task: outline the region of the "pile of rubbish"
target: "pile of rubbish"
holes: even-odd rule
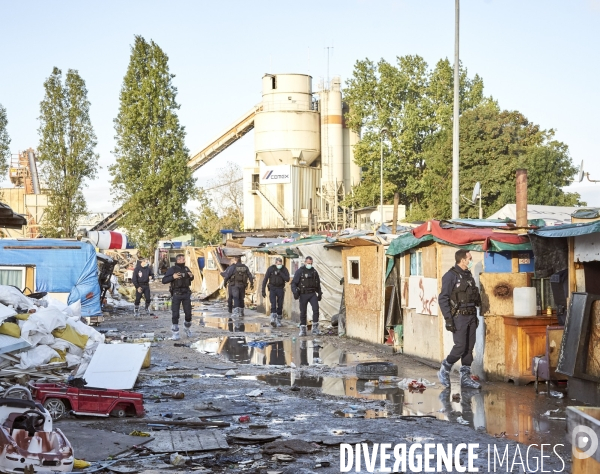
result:
[[[135,268],[138,260],[138,253],[137,249],[126,249],[122,250],[104,250],[103,253],[113,259],[116,263],[112,274],[117,277],[119,281],[123,282],[127,280],[127,273]]]
[[[60,369],[74,369],[76,378],[84,373],[97,347],[104,342],[104,336],[94,329],[81,321],[81,301],[68,305],[47,295],[36,299],[23,295],[16,287],[0,285],[0,378],[18,378],[26,375],[31,378],[49,380],[64,380],[64,376],[56,371]]]

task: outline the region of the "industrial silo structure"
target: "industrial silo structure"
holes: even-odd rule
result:
[[[316,206],[316,192],[320,185],[321,171],[318,160],[321,154],[320,125],[320,116],[316,101],[313,97],[311,76],[302,74],[266,74],[262,80],[262,109],[256,113],[254,125],[255,145],[255,166],[244,170],[244,225],[246,229],[267,229],[298,228],[308,226],[309,209],[311,202]]]

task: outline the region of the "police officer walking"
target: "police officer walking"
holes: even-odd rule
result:
[[[266,298],[266,289],[268,284],[271,310],[271,314],[270,323],[272,327],[281,327],[284,295],[286,282],[290,281],[289,271],[283,265],[283,261],[281,257],[277,257],[275,261],[275,265],[271,265],[267,270],[264,277],[262,285],[262,294],[263,298]]]
[[[229,286],[233,300],[233,307],[234,305],[232,316],[234,318],[244,316],[244,304],[245,292],[249,281],[251,291],[254,287],[254,278],[249,269],[241,260],[241,256],[235,256],[235,265],[230,265],[225,272],[224,280],[224,284]]]
[[[138,263],[133,273],[132,280],[133,284],[136,289],[136,296],[134,306],[134,317],[136,318],[140,317],[140,304],[142,296],[144,296],[145,302],[145,310],[148,315],[150,314],[149,308],[151,295],[149,284],[151,279],[154,280],[154,273],[149,263],[149,259],[143,258]]]
[[[169,283],[172,296],[172,340],[180,340],[179,328],[180,306],[183,306],[185,317],[184,330],[187,337],[192,337],[191,328],[192,315],[191,312],[191,292],[190,287],[193,280],[194,276],[190,269],[185,265],[185,256],[179,253],[176,257],[176,264],[172,267],[168,269],[162,280],[163,285]]]
[[[461,387],[478,389],[482,386],[471,377],[471,367],[478,323],[477,314],[477,307],[481,305],[480,294],[470,270],[473,264],[471,253],[464,250],[458,250],[455,254],[456,265],[445,274],[442,279],[442,290],[438,299],[440,308],[445,319],[445,329],[453,333],[454,345],[449,355],[442,362],[438,376],[442,385],[450,387],[450,372],[453,365],[460,359],[462,364],[460,371]]]
[[[291,288],[295,299],[299,299],[300,311],[300,337],[307,335],[307,311],[309,302],[313,313],[312,335],[316,335],[320,334],[319,327],[319,302],[322,298],[322,292],[320,278],[318,272],[312,267],[313,261],[312,257],[308,256],[305,259],[305,265],[296,271],[291,284]]]

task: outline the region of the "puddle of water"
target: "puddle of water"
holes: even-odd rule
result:
[[[433,416],[438,419],[459,423],[464,421],[473,428],[483,430],[493,436],[511,439],[527,445],[544,442],[553,444],[564,443],[564,421],[550,419],[542,415],[547,409],[546,404],[550,403],[555,408],[560,407],[564,412],[564,405],[556,405],[556,400],[533,395],[533,387],[516,387],[506,384],[495,384],[488,390],[483,391],[467,390],[461,391],[459,386],[446,391],[439,386],[429,387],[422,392],[405,390],[390,385],[374,386],[354,377],[345,378],[337,377],[306,377],[298,378],[293,371],[289,373],[258,375],[257,379],[270,385],[281,386],[296,386],[320,389],[322,393],[333,396],[353,397],[358,399],[387,401],[392,404],[390,411],[380,410],[367,410],[362,417],[371,419],[398,416]],[[356,413],[344,413],[345,417],[357,417]],[[452,394],[461,395],[453,400]],[[399,423],[406,422],[402,418]]]
[[[375,360],[373,356],[367,353],[350,353],[335,347],[331,344],[319,342],[315,340],[294,339],[256,341],[244,336],[230,336],[224,337],[211,338],[198,341],[192,344],[192,348],[202,352],[219,354],[229,361],[244,364],[283,366],[288,366],[292,363],[299,367],[316,365],[341,366]]]
[[[209,316],[206,312],[202,312],[198,322],[200,326],[214,328],[236,333],[256,333],[271,334],[271,328],[268,326],[264,326],[260,323],[253,322],[235,321],[230,320],[229,317]]]

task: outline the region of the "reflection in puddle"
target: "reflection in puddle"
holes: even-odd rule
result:
[[[284,340],[253,340],[244,336],[229,336],[225,337],[210,338],[198,341],[192,344],[192,348],[204,353],[215,353],[220,355],[232,362],[246,364],[288,366],[293,363],[297,366],[309,366],[316,365],[339,366],[361,362],[377,360],[371,355],[366,353],[350,353],[335,347],[329,343],[322,343],[315,340],[288,339]]]
[[[252,322],[245,322],[242,320],[232,321],[229,317],[208,316],[204,313],[201,313],[199,320],[200,326],[213,328],[233,332],[261,333],[270,334],[272,329],[268,326],[264,326],[260,323]]]
[[[399,416],[433,416],[438,419],[459,423],[466,423],[473,428],[484,430],[493,436],[511,439],[527,445],[544,442],[563,443],[564,422],[550,419],[541,415],[545,409],[540,409],[539,398],[524,396],[524,391],[495,390],[490,391],[462,390],[458,387],[443,390],[440,386],[430,387],[422,392],[412,392],[389,385],[374,386],[366,381],[355,378],[321,377],[298,377],[295,370],[290,373],[259,375],[257,379],[271,385],[308,387],[320,389],[324,394],[341,397],[353,397],[358,399],[387,401],[392,404],[390,410],[368,410],[358,413],[347,406],[339,416],[352,417],[377,418]],[[453,400],[452,394],[461,396]],[[406,420],[397,420],[402,424]]]

